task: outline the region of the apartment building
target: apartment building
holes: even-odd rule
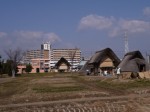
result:
[[[51,58],[50,65],[52,69],[56,63],[63,57],[64,58],[71,64],[73,68],[78,67],[76,66],[80,63],[81,57],[81,53],[80,49],[52,49],[51,52]]]
[[[29,50],[27,51],[26,52],[24,58],[24,62],[26,63],[30,63],[32,59],[49,59],[49,50]]]
[[[49,42],[45,43],[44,42],[41,46],[41,49],[37,50],[27,50],[24,56],[24,62],[29,63],[30,63],[32,59],[50,59],[50,48],[51,50],[50,46],[51,47]]]
[[[24,58],[24,62],[27,63],[31,63],[33,67],[34,65],[35,67],[34,62],[34,61],[39,62],[36,60],[41,60],[39,61],[43,63],[42,67],[43,66],[46,66],[42,68],[44,68],[48,69],[48,66],[50,70],[51,69],[55,68],[55,64],[63,57],[64,58],[72,65],[72,69],[78,67],[76,66],[80,63],[81,57],[81,53],[80,49],[74,48],[76,49],[52,49],[50,43],[51,42],[46,42],[48,43],[43,43],[40,50],[28,50],[25,55]],[[42,60],[47,60],[46,62]],[[40,70],[41,68],[41,63],[40,65]]]

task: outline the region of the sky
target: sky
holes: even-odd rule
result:
[[[88,56],[92,55],[96,51],[98,51],[108,47],[112,49],[117,55],[122,56],[124,55],[125,47],[124,35],[126,31],[128,39],[129,51],[139,50],[144,54],[150,54],[150,0],[0,0],[0,53],[2,56],[5,55],[4,51],[8,49],[13,49],[20,48],[24,50],[36,49],[40,49],[41,43],[50,41],[52,45],[52,48],[80,48],[83,56]]]

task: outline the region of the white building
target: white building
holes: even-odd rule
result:
[[[65,58],[72,66],[72,68],[76,68],[80,62],[81,58],[81,53],[80,49],[75,49],[77,48],[73,49],[52,49],[51,52],[51,60],[50,65],[52,69],[58,61],[59,61],[61,57]]]

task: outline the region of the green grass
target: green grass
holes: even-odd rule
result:
[[[96,84],[98,87],[109,89],[120,90],[124,90],[137,88],[141,88],[150,87],[150,80],[142,79],[138,80],[137,80],[126,82],[114,82],[110,81],[112,82],[104,81],[97,81]]]
[[[35,77],[33,78],[40,77],[50,76],[57,77],[71,77],[79,74],[75,73],[68,73],[70,72],[66,73],[59,73],[55,72],[51,72],[49,73],[31,73],[27,74],[26,72],[26,74],[22,74],[19,76],[17,77]]]
[[[42,93],[53,92],[67,92],[76,91],[80,91],[85,90],[85,88],[80,86],[75,86],[69,87],[71,86],[67,87],[43,87],[33,88],[34,91],[38,93]]]
[[[18,77],[38,77],[49,76],[53,76],[57,74],[55,73],[31,73],[27,74],[22,74]]]
[[[0,84],[0,97],[8,97],[15,94],[20,94],[27,90],[27,82],[30,80],[26,79],[22,79],[18,80],[19,79],[15,79],[9,82],[7,82]]]

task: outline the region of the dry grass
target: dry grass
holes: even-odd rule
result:
[[[102,97],[117,96],[122,95],[135,94],[139,94],[140,90],[142,94],[149,93],[150,93],[150,80],[143,79],[137,80],[129,80],[131,79],[125,80],[119,80],[112,78],[107,78],[96,76],[81,76],[77,74],[68,74],[70,73],[64,74],[51,74],[48,73],[44,74],[29,74],[18,77],[15,78],[10,80],[1,82],[0,85],[0,105],[9,104],[27,103],[31,102],[50,101],[63,100],[70,99],[83,98]],[[135,111],[134,104],[135,103],[131,102],[132,107],[131,107],[126,103],[122,105],[125,105],[127,109]],[[144,98],[143,103],[143,104],[148,103],[150,103],[149,100],[145,99]],[[98,103],[103,103],[103,101],[99,102],[96,102],[92,103],[94,105],[98,105]],[[114,100],[109,100],[112,102],[116,102]],[[114,103],[113,107],[117,104]],[[91,105],[91,101],[89,104]],[[135,104],[136,105],[140,103]],[[83,104],[78,104],[81,105]],[[105,107],[107,106],[106,104]]]

